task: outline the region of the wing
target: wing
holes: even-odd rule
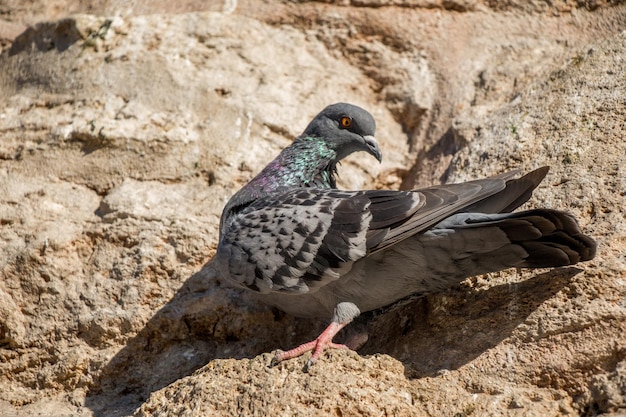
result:
[[[386,198],[392,198],[394,191],[370,191],[366,193],[373,203],[371,208],[373,218],[368,235],[368,249],[370,253],[380,251],[405,239],[417,233],[424,231],[457,212],[468,212],[491,213],[510,212],[528,200],[532,193],[548,172],[549,167],[542,167],[516,179],[511,178],[519,172],[512,171],[500,174],[490,178],[462,183],[436,186],[414,191],[420,195],[420,203],[413,212],[409,211],[404,213],[404,218],[394,223],[388,220],[402,217],[402,213],[394,213],[393,208],[388,208],[389,204],[385,202]]]
[[[489,206],[483,201],[500,194],[516,181],[501,177],[439,186],[413,191],[376,190],[368,191],[346,191],[310,188],[295,189],[259,199],[227,220],[220,242],[217,255],[225,275],[238,284],[260,292],[311,292],[348,273],[355,262],[369,254],[383,250],[409,237],[426,230],[453,214],[473,206]],[[500,206],[509,207],[519,196],[503,199],[498,196]],[[528,188],[522,187],[520,193],[526,193]]]
[[[367,254],[366,237],[373,215],[369,209],[371,202],[365,192],[355,192],[310,188],[302,188],[268,196],[256,201],[232,217],[224,228],[217,255],[225,275],[238,284],[263,293],[280,291],[285,292],[308,292],[338,278],[350,270],[353,263]]]

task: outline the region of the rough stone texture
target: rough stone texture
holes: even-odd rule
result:
[[[625,176],[626,90],[626,7],[609,2],[355,1],[334,4],[278,2],[89,2],[63,1],[0,2],[0,220],[0,416],[355,415],[491,415],[528,416],[626,414],[626,258]],[[364,315],[347,331],[369,331],[369,342],[358,352],[331,352],[306,375],[300,371],[306,358],[267,368],[269,350],[291,347],[314,336],[326,323],[295,319],[256,302],[250,295],[227,287],[202,266],[215,250],[219,214],[228,197],[288,143],[324,105],[341,100],[363,105],[375,115],[385,163],[375,166],[367,156],[352,157],[341,166],[342,188],[410,187],[489,175],[510,168],[553,167],[529,204],[570,210],[599,242],[598,258],[582,266],[551,271],[507,271],[466,280],[459,288]]]

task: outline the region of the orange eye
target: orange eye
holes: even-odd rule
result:
[[[352,122],[351,118],[347,117],[348,116],[343,116],[340,121],[341,125],[343,128],[347,128],[351,126],[351,122]]]

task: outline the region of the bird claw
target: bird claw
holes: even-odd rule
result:
[[[281,356],[286,352],[282,351],[278,351],[273,357],[270,362],[268,366],[269,368],[273,368],[282,362],[286,359]],[[304,373],[308,373],[309,369],[315,364],[316,360],[312,358],[310,358],[306,363],[302,370]]]
[[[282,358],[280,355],[286,353],[283,351],[278,351],[273,357],[270,362],[268,366],[270,368],[272,368],[276,366],[282,362],[286,358]],[[308,372],[313,365],[317,362],[316,358],[310,357],[312,358],[308,359],[302,370],[304,373],[308,373]]]
[[[308,373],[310,369],[315,363],[316,361],[311,358],[310,358],[306,363],[302,370],[304,373]]]
[[[349,322],[340,323],[333,321],[315,340],[301,345],[288,351],[280,351],[275,354],[269,365],[271,368],[284,360],[298,357],[307,352],[312,351],[312,355],[305,365],[303,369],[304,372],[308,372],[311,367],[323,353],[327,348],[338,349],[349,349],[348,347],[342,344],[333,343],[332,340],[337,333]]]
[[[277,366],[282,360],[279,355],[279,354],[284,352],[280,351],[274,355],[269,364],[270,369],[271,368]]]

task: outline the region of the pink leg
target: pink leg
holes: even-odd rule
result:
[[[317,361],[326,348],[343,349],[349,349],[348,347],[342,344],[333,343],[332,340],[339,331],[349,323],[340,323],[333,321],[315,340],[301,345],[291,350],[276,354],[272,360],[270,366],[274,366],[283,361],[289,359],[296,358],[309,351],[314,351],[311,357],[307,362],[304,368],[305,372]]]

